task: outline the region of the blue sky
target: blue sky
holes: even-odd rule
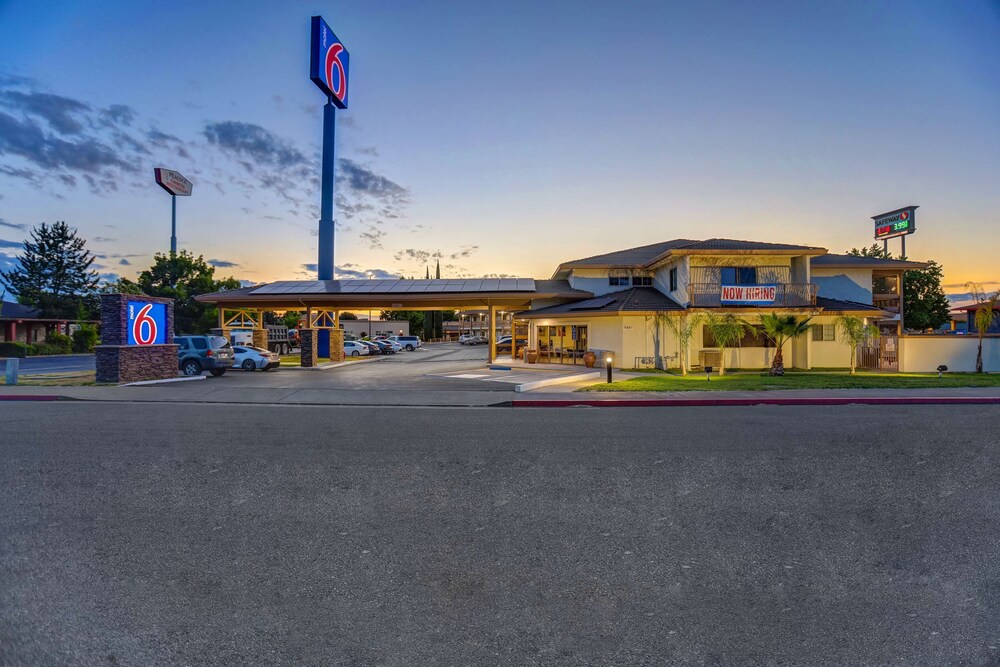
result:
[[[310,277],[315,254],[322,96],[308,78],[309,16],[321,13],[351,51],[350,109],[338,115],[339,200],[336,262],[342,275],[419,275],[438,257],[445,275],[513,275],[547,277],[559,261],[671,238],[729,237],[822,245],[836,252],[872,242],[870,215],[908,204],[919,204],[917,233],[907,241],[910,257],[943,262],[951,292],[970,279],[997,286],[996,252],[1000,238],[1000,7],[988,2],[713,3],[665,2],[397,2],[107,2],[43,3],[0,0],[0,260],[11,260],[27,227],[64,218],[88,238],[106,273],[132,276],[169,243],[169,199],[151,180],[154,165],[178,169],[196,183],[193,197],[179,200],[179,245],[216,262],[224,274],[255,281]]]

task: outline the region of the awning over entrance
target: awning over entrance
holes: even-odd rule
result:
[[[272,310],[301,310],[311,307],[334,309],[362,309],[447,310],[494,306],[508,309],[529,307],[532,301],[543,299],[577,299],[593,297],[591,293],[571,288],[567,280],[536,280],[528,278],[504,279],[328,280],[284,281],[197,296],[195,300],[236,308],[258,308]]]

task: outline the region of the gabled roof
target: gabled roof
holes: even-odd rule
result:
[[[679,239],[621,250],[562,263],[557,267],[554,276],[574,268],[629,268],[636,269],[649,268],[654,264],[672,255],[707,253],[711,254],[731,252],[742,253],[754,252],[795,253],[820,255],[825,253],[826,249],[819,247],[739,240],[719,238],[702,240]]]
[[[818,296],[816,298],[816,306],[826,311],[839,312],[848,312],[871,311],[872,313],[885,312],[880,308],[872,305],[859,302],[841,300]]]
[[[37,309],[14,302],[4,301],[0,307],[0,318],[7,319],[41,319],[41,311]]]
[[[811,258],[811,266],[822,268],[862,268],[885,269],[920,269],[927,268],[928,264],[923,262],[867,257],[844,254],[828,254]]]
[[[652,287],[644,286],[631,288],[606,294],[586,300],[566,303],[528,311],[523,311],[517,315],[524,318],[541,318],[553,316],[588,316],[598,314],[609,315],[642,312],[671,311],[684,311],[683,307],[668,296]]]

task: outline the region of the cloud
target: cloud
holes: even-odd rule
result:
[[[302,264],[301,267],[309,272],[314,273],[318,271],[318,265],[314,263],[310,264]]]
[[[53,94],[37,92],[25,92],[12,90],[0,93],[0,105],[22,112],[26,115],[38,117],[46,121],[50,127],[61,134],[80,134],[84,129],[85,114],[90,111],[90,106],[80,101]]]
[[[116,282],[120,279],[120,275],[116,273],[99,273],[99,280],[108,283],[112,283]]]
[[[368,243],[370,249],[383,249],[382,240],[386,235],[386,232],[373,228],[363,232],[359,236]]]
[[[477,251],[480,247],[477,245],[469,245],[465,246],[461,246],[459,251],[450,254],[449,257],[450,259],[454,260],[462,258],[467,258]]]
[[[420,263],[426,263],[432,259],[439,259],[443,257],[442,251],[434,251],[414,249],[403,249],[394,254],[394,259],[398,261],[404,261],[411,260]]]
[[[131,262],[127,259],[123,258],[119,260],[118,264],[122,266],[130,266]]]
[[[83,137],[74,141],[69,141],[47,134],[36,124],[28,120],[21,121],[5,113],[0,113],[0,155],[9,154],[21,157],[41,168],[49,170],[63,169],[82,172],[87,175],[97,175],[109,169],[132,171],[136,166],[121,157],[119,153],[106,144],[91,137]]]
[[[206,262],[214,267],[219,268],[229,268],[238,267],[241,265],[235,262],[217,259],[210,259]]]
[[[120,104],[114,104],[106,109],[100,111],[100,115],[104,118],[106,123],[112,126],[129,126],[136,117],[136,112],[126,105]]]
[[[0,227],[7,227],[23,231],[26,231],[28,227],[26,224],[22,224],[12,223],[0,217]]]
[[[288,142],[260,126],[237,121],[225,121],[206,125],[203,133],[211,144],[216,145],[225,152],[239,159],[251,159],[260,165],[287,168],[306,165],[308,161],[302,153]]]
[[[19,258],[13,255],[2,252],[0,252],[0,271],[4,272],[14,270],[20,267]],[[4,287],[0,286],[0,293],[3,293]],[[11,294],[10,290],[8,290],[8,294]]]
[[[118,239],[107,237],[99,236],[92,239],[96,243],[107,243],[116,242]]]
[[[17,242],[0,239],[0,248],[14,248],[19,249],[23,248],[23,242]]]
[[[399,279],[399,274],[381,269],[368,269],[362,268],[355,264],[348,263],[344,265],[336,266],[335,271],[337,278],[344,279]]]

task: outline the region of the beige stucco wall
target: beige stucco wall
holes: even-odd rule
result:
[[[900,371],[909,372],[934,372],[939,364],[947,365],[951,372],[974,372],[978,346],[977,336],[959,335],[905,335],[900,337]],[[983,367],[988,372],[1000,372],[1000,336],[988,336],[983,338]]]

